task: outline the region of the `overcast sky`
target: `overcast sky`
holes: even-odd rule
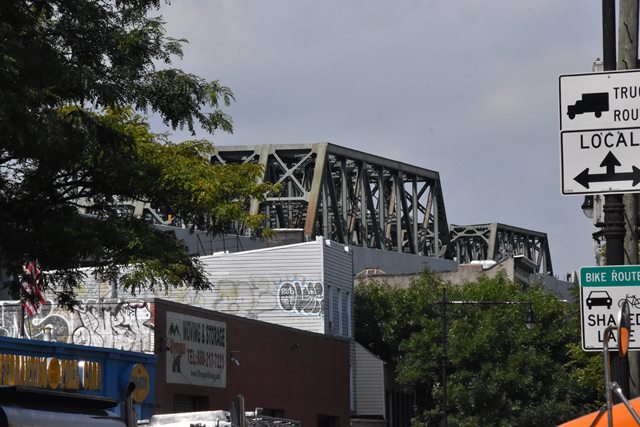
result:
[[[159,12],[165,17],[168,36],[188,38],[184,58],[173,65],[209,80],[216,79],[232,89],[238,101],[228,109],[234,120],[234,135],[218,134],[209,139],[220,145],[329,142],[440,172],[449,224],[472,224],[496,222],[543,232],[548,235],[555,274],[560,275],[594,263],[591,233],[597,231],[579,209],[584,197],[561,195],[558,123],[558,75],[590,71],[594,58],[602,57],[601,0],[487,0],[483,1],[385,0],[175,0]],[[188,134],[176,131],[175,139],[187,139]]]

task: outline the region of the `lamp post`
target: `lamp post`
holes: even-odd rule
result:
[[[535,325],[535,320],[531,301],[480,301],[464,300],[448,301],[446,293],[446,286],[443,290],[443,296],[441,301],[443,313],[443,352],[441,368],[442,372],[443,395],[442,398],[443,427],[448,427],[448,414],[447,407],[448,403],[447,378],[448,346],[448,328],[447,305],[461,304],[468,305],[519,305],[526,304],[528,307],[525,324],[528,329],[532,329]]]

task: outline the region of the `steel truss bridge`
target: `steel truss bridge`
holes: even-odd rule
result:
[[[497,223],[468,225],[450,225],[451,234],[450,251],[459,264],[466,264],[476,260],[492,260],[499,261],[510,255],[517,256],[522,256],[534,263],[536,272],[543,274],[553,274],[550,252],[546,233],[538,232]]]
[[[440,179],[437,172],[328,143],[278,145],[218,146],[210,161],[214,164],[254,162],[264,166],[264,181],[281,184],[280,194],[270,195],[263,202],[253,201],[250,207],[251,214],[263,214],[269,228],[301,230],[306,241],[319,235],[344,244],[433,257],[454,259],[462,264],[477,260],[501,260],[511,255],[524,257],[535,264],[537,271],[544,274],[552,274],[551,261],[546,234],[496,223],[461,226],[448,224]]]
[[[449,241],[449,231],[439,176],[436,172],[328,143],[298,145],[219,146],[211,160],[215,165],[233,162],[256,162],[264,167],[266,181],[281,184],[281,194],[268,196],[262,204],[254,201],[250,208],[252,214],[263,214],[267,218],[268,226],[275,229],[302,229],[306,240],[318,235],[345,244],[443,258]]]

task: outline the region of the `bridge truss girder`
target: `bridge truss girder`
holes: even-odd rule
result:
[[[539,274],[553,274],[547,234],[497,223],[489,224],[465,225],[450,225],[451,237],[450,248],[456,260],[461,264],[465,264],[475,260],[489,260],[500,261],[511,255],[516,256],[523,256],[534,263]]]
[[[439,176],[437,172],[327,143],[312,144],[285,145],[219,146],[212,158],[212,163],[255,162],[264,166],[264,181],[281,184],[281,194],[268,196],[264,202],[253,201],[250,208],[251,213],[265,215],[268,226],[275,229],[302,229],[306,240],[318,235],[345,244],[443,258],[449,241],[449,230]]]

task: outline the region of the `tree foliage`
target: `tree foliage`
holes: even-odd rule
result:
[[[449,426],[527,426],[554,425],[598,408],[602,395],[601,355],[585,354],[580,348],[579,314],[577,305],[564,302],[545,292],[541,287],[533,286],[525,292],[502,276],[495,278],[480,278],[475,282],[457,286],[442,282],[433,274],[427,272],[407,288],[399,288],[377,281],[361,283],[356,288],[355,316],[357,341],[395,367],[395,379],[400,383],[414,388],[420,413],[416,424],[440,425],[442,416],[443,296],[445,291],[447,301],[531,301],[537,324],[531,331],[525,327],[527,304],[447,304],[448,359],[447,368]]]
[[[259,218],[246,216],[246,204],[250,197],[261,197],[271,188],[256,183],[261,171],[257,165],[214,166],[207,161],[213,146],[203,139],[171,144],[166,136],[152,133],[141,114],[154,113],[171,129],[187,127],[195,136],[195,129],[232,131],[232,120],[221,108],[233,100],[232,92],[217,81],[210,81],[171,67],[171,59],[182,55],[181,46],[185,41],[166,36],[162,19],[154,15],[160,0],[9,0],[0,7],[0,256],[10,276],[15,278],[26,255],[39,259],[42,268],[56,270],[50,277],[60,287],[59,302],[72,305],[81,276],[79,266],[96,265],[97,272],[117,276],[133,293],[142,287],[163,288],[185,284],[200,289],[210,286],[197,263],[171,233],[162,233],[142,220],[121,214],[121,200],[139,201],[167,209],[187,224],[214,233],[224,230],[233,219],[256,227]],[[91,205],[91,215],[85,215],[80,207]],[[119,267],[131,265],[124,276]]]

